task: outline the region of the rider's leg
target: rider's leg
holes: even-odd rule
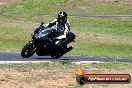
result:
[[[64,43],[68,44],[73,41],[74,41],[74,40],[76,36],[71,32],[67,33],[67,34],[66,38],[67,36],[67,41]]]

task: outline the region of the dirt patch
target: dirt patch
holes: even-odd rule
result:
[[[0,4],[8,4],[21,1],[22,0],[0,0]]]
[[[33,70],[30,72],[19,72],[15,70],[11,69],[0,69],[0,84],[1,88],[40,88],[38,87],[43,86],[47,88],[64,88],[70,85],[75,85],[76,83],[75,78],[74,80],[75,75],[74,77],[73,73],[68,73],[64,74],[63,72],[58,72],[58,74],[51,75],[47,73],[46,74],[46,69],[42,70]],[[42,75],[45,76],[45,75],[48,76],[48,78],[47,80],[47,77],[46,78],[43,78]]]
[[[120,44],[118,43],[124,44],[124,43],[132,45],[132,39],[131,38],[123,37],[110,36],[106,35],[108,36],[100,34],[96,34],[88,32],[87,33],[85,32],[76,32],[76,35],[79,35],[77,36],[79,40],[80,39],[85,40],[98,42],[105,43],[109,43]],[[83,36],[82,37],[82,35],[83,35]]]
[[[86,2],[92,1],[90,2],[127,2],[128,3],[132,2],[131,0],[82,0]]]
[[[22,2],[22,0],[0,0],[0,9],[8,8],[9,5],[14,4],[18,4]]]
[[[6,69],[8,68],[4,69],[0,69],[0,87],[3,88],[70,88],[68,87],[72,88],[76,86],[77,86],[76,79],[76,70],[74,69],[68,68],[70,69],[66,72],[64,69],[60,70],[54,68],[54,70],[52,69],[33,69],[29,72],[21,72],[10,68]],[[105,74],[128,74],[132,75],[132,70],[126,68],[122,69],[108,69],[101,67],[103,68],[99,67],[101,68],[85,68],[88,74],[94,74],[98,73]],[[113,86],[119,88],[131,88],[132,86],[131,84],[123,84],[123,86],[120,84],[110,84],[112,85],[104,84],[88,84],[90,85],[85,85],[84,88],[97,88],[101,87],[106,88],[112,88]]]
[[[26,30],[33,30],[38,26],[40,25],[37,23],[28,22],[24,21],[13,20],[7,19],[1,19],[0,23],[0,27],[7,27],[14,28],[18,28]]]

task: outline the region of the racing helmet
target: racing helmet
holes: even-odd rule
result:
[[[57,21],[63,24],[65,24],[67,21],[67,13],[65,12],[61,12],[58,14]]]

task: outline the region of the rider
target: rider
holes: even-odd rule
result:
[[[57,18],[51,22],[47,24],[46,25],[46,26],[52,28],[50,27],[55,26],[56,31],[59,33],[59,36],[54,38],[55,40],[59,40],[55,42],[56,45],[58,46],[62,44],[62,40],[61,42],[60,40],[64,39],[64,41],[67,41],[67,39],[66,39],[69,34],[68,34],[70,30],[70,25],[68,20],[67,19],[67,13],[65,12],[61,12],[59,13]],[[65,46],[66,48],[68,47],[66,46]]]

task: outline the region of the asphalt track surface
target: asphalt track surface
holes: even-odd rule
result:
[[[86,62],[127,62],[132,63],[132,59],[123,59],[119,58],[121,59],[110,58],[106,58],[96,57],[82,56],[67,56],[67,55],[60,57],[62,58],[56,59],[51,59],[51,57],[49,56],[37,56],[35,53],[32,57],[28,58],[22,58],[20,54],[21,53],[11,53],[7,52],[9,53],[1,52],[0,55],[0,62],[3,61],[41,61],[39,62],[44,61],[49,61],[54,62],[52,61],[62,60],[76,62],[82,62],[83,60],[84,64]]]

